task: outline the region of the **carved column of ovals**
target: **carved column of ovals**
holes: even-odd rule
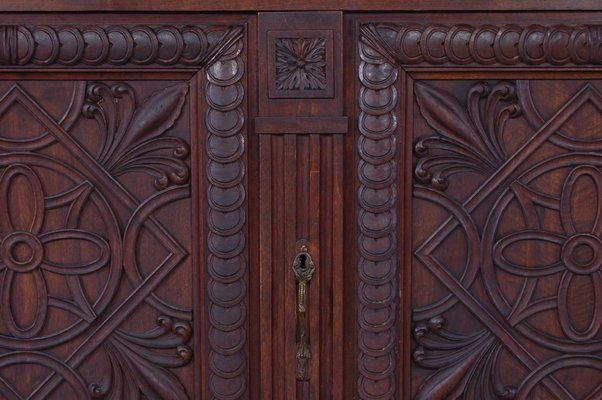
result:
[[[206,165],[208,184],[207,191],[208,209],[207,213],[208,235],[208,253],[207,260],[208,280],[207,285],[209,302],[208,306],[209,374],[208,386],[211,398],[223,400],[245,398],[247,394],[246,359],[247,326],[246,295],[247,260],[246,249],[245,139],[245,118],[243,105],[244,91],[243,81],[244,65],[241,56],[243,40],[238,40],[214,63],[207,70],[206,100],[208,104],[206,116],[206,126],[209,133],[205,147],[208,159]]]
[[[398,74],[398,67],[387,60],[363,42],[360,46],[360,58],[359,77],[361,84],[359,103],[361,111],[359,118],[359,135],[357,145],[359,157],[357,172],[359,184],[357,195],[359,204],[358,217],[359,234],[358,239],[359,260],[357,265],[359,279],[358,296],[359,300],[358,319],[359,328],[358,339],[359,352],[358,359],[358,392],[361,399],[394,399],[396,394],[397,340],[398,276],[397,193],[397,120],[395,114],[398,96],[395,86]]]
[[[110,64],[114,65],[133,64],[144,65],[154,63],[162,65],[197,65],[206,54],[208,49],[208,42],[205,32],[200,27],[194,26],[179,27],[167,25],[154,27],[145,25],[125,26],[120,25],[104,26],[63,26],[59,28],[48,26],[0,26],[0,63],[7,65],[73,65],[80,64],[91,65]]]

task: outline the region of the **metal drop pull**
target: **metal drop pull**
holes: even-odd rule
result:
[[[297,380],[304,381],[309,380],[309,360],[312,358],[307,329],[306,308],[307,286],[313,275],[315,270],[315,265],[309,252],[306,245],[302,245],[300,251],[295,258],[293,265],[293,270],[295,274],[297,285],[297,339],[298,343],[296,356],[297,360]]]

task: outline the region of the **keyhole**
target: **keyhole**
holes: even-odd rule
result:
[[[307,256],[303,254],[299,256],[300,262],[300,269],[306,269],[306,260]]]

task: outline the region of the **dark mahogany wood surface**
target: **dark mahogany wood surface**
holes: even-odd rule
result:
[[[41,15],[19,19],[2,15],[0,49],[2,84],[0,91],[2,227],[0,329],[1,398],[45,399],[137,399],[239,398],[249,395],[247,294],[246,169],[246,19],[236,16],[211,19],[185,16],[156,19],[136,16],[106,17],[102,22],[80,14],[58,22]]]
[[[275,0],[104,2],[5,0],[0,12],[0,399],[188,399],[335,400],[350,399],[599,400],[602,396],[602,15],[599,1],[327,1],[284,2]],[[310,265],[315,268],[303,284],[300,270]]]
[[[503,1],[489,0],[340,0],[333,1],[315,0],[298,1],[294,0],[230,0],[226,1],[214,0],[148,0],[144,1],[132,0],[109,1],[105,0],[4,0],[0,6],[1,11],[46,11],[50,12],[63,11],[71,12],[86,11],[192,11],[224,12],[245,11],[251,12],[260,11],[388,11],[449,10],[458,11],[495,10],[602,10],[602,4],[596,0],[507,0]]]
[[[440,399],[456,398],[567,399],[597,399],[601,397],[600,310],[601,276],[599,219],[600,207],[600,109],[599,25],[573,23],[568,15],[536,20],[532,15],[514,15],[511,24],[496,24],[483,16],[430,16],[419,23],[404,17],[360,18],[360,38],[357,184],[358,257],[357,264],[361,290],[358,314],[358,352],[358,392],[362,399],[393,398]]]

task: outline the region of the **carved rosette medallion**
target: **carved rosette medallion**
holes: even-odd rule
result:
[[[325,39],[321,38],[278,38],[275,43],[276,49],[276,59],[275,63],[276,75],[276,86],[279,91],[296,90],[326,90],[326,48]]]
[[[279,31],[268,31],[268,87],[269,97],[274,99],[283,98],[331,98],[334,94],[333,71],[333,30],[291,31]]]

